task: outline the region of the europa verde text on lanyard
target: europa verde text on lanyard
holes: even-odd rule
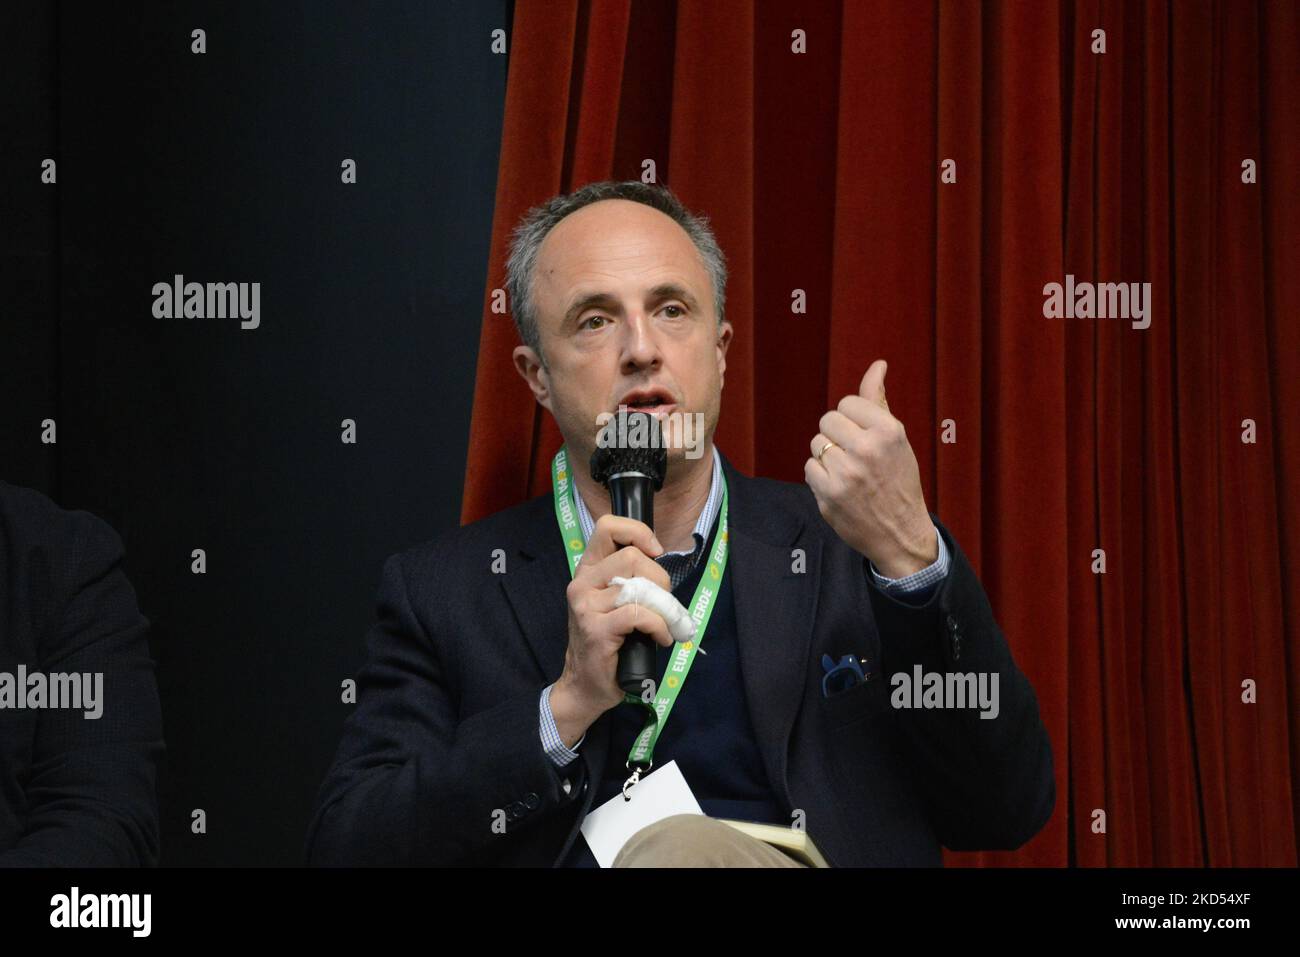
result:
[[[695,641],[674,644],[664,679],[660,682],[653,704],[636,695],[625,692],[625,702],[645,707],[648,711],[646,725],[633,743],[626,766],[634,770],[624,788],[624,793],[639,780],[640,774],[653,766],[653,750],[685,681],[711,616],[728,557],[728,501],[726,483],[723,477],[723,494],[714,547],[688,610],[695,625]],[[571,575],[575,575],[586,546],[576,512],[575,493],[566,449],[563,445],[552,460],[553,490],[557,520],[564,539]]]

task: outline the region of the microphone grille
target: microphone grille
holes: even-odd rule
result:
[[[607,422],[599,436],[590,464],[592,479],[605,486],[610,477],[625,472],[639,472],[652,478],[654,490],[659,491],[662,487],[667,468],[667,449],[663,441],[659,419],[647,413],[631,410],[622,410]]]

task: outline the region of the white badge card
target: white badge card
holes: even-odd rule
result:
[[[625,843],[639,830],[664,818],[679,814],[703,814],[674,759],[641,779],[627,792],[630,800],[626,800],[621,792],[587,815],[580,830],[601,868],[610,867]]]

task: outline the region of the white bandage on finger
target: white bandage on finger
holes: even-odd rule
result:
[[[695,636],[695,623],[687,611],[673,595],[647,578],[614,576],[608,581],[611,586],[621,586],[621,590],[615,601],[616,608],[631,603],[642,604],[663,618],[674,641],[680,643],[692,640]]]

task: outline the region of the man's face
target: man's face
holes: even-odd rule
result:
[[[733,332],[729,321],[718,327],[711,282],[692,240],[670,217],[643,204],[619,199],[597,202],[568,215],[549,232],[538,253],[533,290],[546,369],[528,346],[516,347],[514,361],[541,404],[551,412],[576,462],[586,461],[595,447],[602,423],[624,403],[634,408],[635,393],[660,393],[662,402],[655,410],[665,428],[670,460],[699,456],[717,427],[725,369],[725,354]],[[688,415],[692,430],[698,420],[694,413],[702,413],[702,428],[693,436],[677,428]]]

